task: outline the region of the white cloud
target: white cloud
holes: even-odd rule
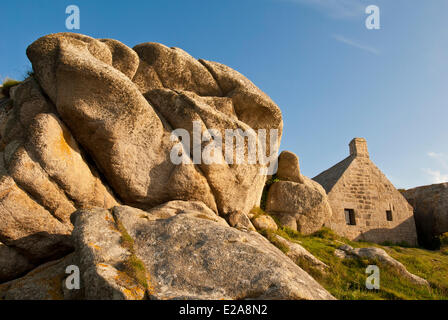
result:
[[[443,174],[439,171],[438,170],[434,170],[427,168],[423,168],[425,169],[421,169],[427,174],[428,174],[431,181],[431,183],[441,183],[448,182],[448,174]]]
[[[431,158],[437,161],[444,171],[436,169],[434,169],[426,168],[422,169],[429,177],[431,183],[441,183],[448,182],[448,156],[442,153],[430,152],[427,155]]]
[[[358,49],[377,55],[380,55],[380,51],[377,49],[373,47],[367,45],[361,44],[357,42],[347,38],[341,35],[333,35],[332,37],[336,40],[340,42]]]
[[[444,169],[448,170],[448,155],[446,155],[442,153],[429,152],[428,155],[430,157],[434,159],[439,162],[439,163]]]
[[[365,13],[366,4],[362,4],[360,0],[282,0],[287,1],[305,5],[312,7],[320,11],[333,18],[338,19],[350,19],[358,17]]]

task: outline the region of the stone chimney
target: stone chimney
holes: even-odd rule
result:
[[[367,143],[365,139],[363,138],[354,138],[350,143],[349,145],[350,149],[350,154],[351,156],[360,157],[365,157],[369,158],[369,155],[367,147]]]

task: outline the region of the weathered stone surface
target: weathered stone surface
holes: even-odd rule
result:
[[[276,182],[270,187],[267,198],[266,210],[272,215],[277,216],[281,224],[304,234],[310,234],[320,229],[323,225],[331,216],[332,212],[328,202],[325,190],[317,183],[303,176],[304,182],[303,184],[287,181],[280,181]]]
[[[254,226],[257,230],[268,230],[275,231],[279,228],[273,218],[268,215],[266,215],[262,214],[255,217],[251,220]]]
[[[36,115],[43,113],[50,113],[55,111],[54,107],[45,99],[38,84],[34,79],[30,78],[11,89],[11,104],[1,111],[5,113],[0,126],[0,133],[3,145],[5,146],[15,140],[22,140],[27,137],[28,129]]]
[[[404,196],[412,206],[414,209],[414,216],[417,229],[418,237],[420,244],[432,249],[436,248],[438,245],[438,237],[442,234],[448,231],[448,183],[443,183],[409,189],[402,193]]]
[[[262,129],[268,130],[271,129],[279,129],[279,140],[283,129],[283,124],[281,111],[269,97],[258,88],[249,80],[241,74],[227,66],[216,62],[208,61],[201,59],[200,61],[210,72],[219,85],[224,95],[228,97],[232,100],[235,113],[239,120],[245,123],[255,130]]]
[[[174,216],[180,214],[187,214],[191,216],[208,219],[216,222],[224,226],[229,227],[229,225],[226,220],[222,218],[209,208],[203,203],[198,201],[171,201],[162,205],[152,208],[149,213],[142,211],[140,217],[144,217],[148,220],[166,219]],[[126,210],[134,211],[137,209],[130,207],[126,206],[114,207],[114,212],[120,212]]]
[[[94,159],[112,187],[126,203],[140,203],[152,206],[162,203],[176,196],[170,186],[170,177],[183,168],[191,178],[191,184],[206,185],[206,179],[194,173],[194,166],[176,166],[170,162],[169,153],[174,143],[170,141],[170,135],[152,108],[131,80],[123,73],[112,66],[112,54],[108,46],[102,42],[85,36],[69,34],[56,34],[39,39],[29,47],[27,52],[35,68],[36,76],[44,89],[55,104],[59,114],[69,127],[76,139]],[[45,62],[52,66],[51,72],[40,65]],[[206,201],[212,197],[206,191],[201,193]],[[53,89],[56,77],[58,81],[57,90]],[[49,77],[47,71],[51,73]]]
[[[116,69],[121,72],[125,75],[130,79],[132,79],[136,73],[139,66],[140,60],[138,56],[135,51],[118,41],[113,39],[102,39],[98,41],[100,41],[107,45],[112,57],[111,65]],[[84,37],[83,40],[87,40]]]
[[[386,242],[400,243],[405,242],[409,245],[417,245],[417,237],[412,207],[387,178],[369,158],[366,139],[356,138],[350,142],[350,155],[339,163],[315,177],[313,179],[323,186],[328,195],[328,199],[333,213],[331,219],[325,222],[327,226],[338,234],[351,240],[357,240],[381,243]],[[348,224],[345,209],[350,210],[354,219]],[[388,210],[392,218],[392,222],[388,220]]]
[[[242,231],[254,231],[256,230],[248,216],[246,214],[239,212],[234,212],[228,216],[228,220],[230,225],[231,226]]]
[[[363,248],[357,248],[355,249],[348,245],[344,245],[335,251],[335,255],[341,258],[348,258],[355,257],[369,259],[373,261],[377,261],[392,268],[396,270],[399,274],[408,279],[412,282],[419,285],[429,286],[428,281],[420,277],[409,272],[404,265],[395,259],[388,255],[386,251],[380,248],[373,247]]]
[[[284,180],[299,183],[304,183],[304,179],[301,174],[300,171],[299,159],[293,152],[287,151],[283,151],[278,158],[278,167],[277,176],[280,180]]]
[[[283,124],[280,110],[270,98],[238,72],[218,63],[195,59],[182,50],[157,44],[144,44],[132,49],[117,41],[109,39],[98,40],[79,34],[64,33],[44,36],[28,47],[27,54],[33,65],[34,75],[10,91],[11,99],[0,108],[0,248],[0,281],[7,281],[21,275],[42,263],[65,256],[76,246],[76,261],[83,270],[82,281],[87,285],[81,295],[88,299],[141,299],[145,297],[167,298],[171,290],[179,297],[215,297],[332,298],[302,270],[288,263],[278,250],[257,234],[247,214],[260,200],[266,176],[260,173],[270,164],[262,161],[267,155],[276,156],[276,150],[262,145],[262,139],[255,130],[277,130],[276,143],[280,142]],[[258,163],[251,163],[245,159],[240,163],[235,150],[228,148],[211,153],[199,163],[173,163],[171,157],[174,150],[190,161],[194,157],[187,149],[198,145],[194,138],[188,143],[173,136],[171,131],[180,128],[194,137],[195,123],[199,125],[199,133],[206,136],[199,141],[199,151],[209,151],[214,144],[216,131],[224,137],[227,130],[232,130],[235,139],[243,138],[243,156],[248,158],[250,142],[258,144]],[[59,275],[63,262],[58,261],[33,271],[21,279],[23,283],[8,282],[7,298],[27,298],[19,292],[23,286],[30,290],[30,296],[45,299],[51,296],[49,283],[38,284],[52,272]],[[164,244],[165,262],[178,259],[180,263],[167,270],[175,277],[189,263],[190,255],[202,242],[206,242],[206,251],[199,253],[212,264],[222,262],[222,271],[195,261],[191,280],[185,275],[180,287],[167,288],[169,279],[160,274],[162,266],[154,258]],[[253,261],[259,251],[266,266],[260,263],[255,269],[245,261],[239,262],[247,275],[250,286],[241,279],[230,252],[243,256],[251,253]],[[147,223],[149,237],[158,232],[171,237],[152,247],[144,247],[145,241],[132,227]],[[208,271],[216,273],[217,279],[205,278],[203,287],[194,287],[193,281]],[[113,193],[125,204],[152,210],[148,212],[126,206],[118,207]],[[77,210],[76,227],[71,239],[72,224],[69,217]],[[150,272],[158,274],[155,282],[143,272],[146,263]],[[192,232],[189,236],[175,232],[178,228],[185,231],[183,222]],[[235,281],[226,284],[227,275],[233,271]],[[235,231],[220,215],[226,217],[231,225],[247,232]],[[230,154],[235,163],[225,162]],[[212,156],[218,163],[208,163]],[[267,277],[259,278],[261,272],[267,273]],[[184,252],[180,243],[188,244]],[[174,247],[175,257],[168,255]],[[142,248],[153,251],[142,254]],[[195,289],[188,294],[189,285]],[[114,206],[113,214],[107,211]]]
[[[21,254],[15,249],[7,246],[0,242],[0,283],[4,282],[13,278],[16,278],[20,276],[25,272],[33,267],[29,260]]]
[[[81,297],[81,290],[68,290],[64,280],[68,275],[66,272],[66,268],[74,263],[74,256],[71,254],[64,258],[59,260],[49,262],[42,265],[33,270],[23,277],[0,285],[0,300],[51,300],[76,299]]]
[[[177,48],[170,48],[158,43],[143,43],[133,48],[140,58],[142,62],[138,71],[133,80],[138,85],[141,92],[146,93],[154,89],[169,88],[173,90],[186,91],[194,92],[201,96],[215,96],[219,97],[223,94],[218,84],[208,70],[197,60],[181,49]]]
[[[80,257],[86,298],[140,299],[145,295],[140,291],[144,289],[147,296],[156,299],[242,299],[246,298],[287,299],[333,299],[333,297],[308,275],[259,234],[242,232],[209,218],[214,217],[209,209],[184,202],[186,209],[171,217],[173,207],[180,208],[181,202],[166,204],[168,213],[163,213],[163,206],[148,212],[129,207],[114,207],[112,216],[108,211],[101,209],[78,212],[74,218],[76,220],[74,234],[77,251]],[[130,257],[144,264],[144,270],[140,270],[140,282],[136,281],[136,274],[122,268]],[[116,276],[121,272],[126,281]],[[129,283],[140,289],[130,288]]]
[[[74,219],[74,224],[75,228],[72,235],[74,240],[84,287],[84,299],[143,299],[145,292],[145,287],[132,277],[130,273],[126,271],[128,262],[132,255],[130,248],[125,247],[124,241],[129,241],[126,234],[120,232],[119,227],[111,213],[107,210],[99,208],[95,208],[88,210],[82,210],[76,213]],[[134,209],[141,214],[143,214],[138,209]]]
[[[249,126],[233,117],[229,117],[229,109],[233,110],[231,99],[218,97],[202,97],[187,91],[178,92],[168,89],[160,89],[151,91],[145,95],[157,109],[163,117],[174,128],[182,128],[186,130],[191,138],[189,148],[193,152],[198,143],[194,141],[195,133],[194,121],[198,123],[200,131],[212,129],[222,138],[220,143],[218,138],[216,143],[207,142],[202,144],[207,148],[213,149],[221,143],[225,147],[226,130],[237,132],[236,137],[244,139],[244,154],[247,159],[248,141],[257,141],[257,135]],[[238,159],[231,150],[233,164],[229,164],[223,150],[218,150],[213,156],[213,162],[207,163],[205,158],[198,166],[207,179],[208,184],[213,192],[220,214],[227,215],[235,211],[246,213],[260,201],[262,190],[266,177],[260,174],[261,165],[248,163],[243,159],[242,163],[237,163]],[[249,136],[246,140],[243,136],[244,132]],[[226,107],[229,103],[231,108]]]
[[[3,163],[4,154],[0,151],[0,235],[3,243],[8,246],[16,248],[29,259],[35,261],[41,261],[41,259],[48,259],[68,251],[71,247],[69,239],[71,228],[68,224],[61,222],[48,211],[37,203],[24,192],[7,173]]]
[[[7,281],[31,269],[40,263],[63,256],[72,250],[70,235],[72,227],[68,217],[78,208],[94,206],[100,206],[108,208],[117,204],[110,192],[102,183],[95,170],[86,163],[83,153],[68,130],[55,114],[56,110],[43,95],[39,86],[34,79],[30,78],[11,89],[11,104],[1,110],[0,123],[0,240],[13,251],[18,251],[26,262],[18,263],[17,270],[12,270],[7,260],[0,259],[1,281]]]
[[[54,114],[38,114],[29,127],[27,140],[23,146],[18,147],[12,155],[8,157],[8,168],[11,175],[20,186],[29,193],[46,208],[53,212],[61,221],[68,221],[70,214],[76,211],[75,207],[96,206],[108,208],[116,204],[114,198],[104,186],[93,169],[89,167],[83,158],[76,142],[67,129]]]
[[[299,264],[305,262],[307,265],[317,269],[322,272],[328,271],[329,266],[318,259],[307,250],[299,244],[288,240],[278,235],[275,235],[276,239],[283,245],[288,249],[287,256],[291,258],[294,262]]]
[[[260,200],[265,178],[259,171],[267,164],[201,164],[196,166],[192,164],[174,165],[170,159],[170,152],[179,141],[171,138],[171,130],[181,128],[192,134],[192,122],[197,121],[202,125],[201,130],[216,129],[224,136],[225,129],[237,130],[278,129],[278,142],[281,136],[282,122],[280,110],[269,98],[239,73],[225,66],[216,63],[196,60],[182,50],[152,43],[143,44],[131,49],[111,40],[98,40],[78,34],[64,33],[46,36],[33,43],[27,51],[39,83],[55,105],[58,113],[75,138],[94,160],[112,188],[125,203],[143,208],[148,208],[173,200],[203,201],[208,207],[223,215],[238,212],[247,213]],[[201,150],[210,145],[210,141],[203,141]],[[135,53],[140,57],[136,67],[136,58]],[[183,149],[179,151],[186,155],[187,151]]]

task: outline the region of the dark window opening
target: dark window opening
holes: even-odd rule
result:
[[[348,225],[356,225],[355,213],[353,209],[346,209],[344,210],[346,223]]]
[[[393,221],[392,212],[391,210],[387,210],[386,213],[387,221]]]

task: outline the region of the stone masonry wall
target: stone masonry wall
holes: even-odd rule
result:
[[[412,207],[368,157],[357,157],[352,154],[355,158],[343,175],[328,194],[331,207],[333,211],[333,217],[325,224],[337,233],[352,240],[361,240],[380,243],[387,241],[396,243],[405,242],[411,245],[417,245],[417,236]],[[354,209],[356,225],[346,225],[344,209]],[[387,221],[386,211],[391,209],[393,221]]]

